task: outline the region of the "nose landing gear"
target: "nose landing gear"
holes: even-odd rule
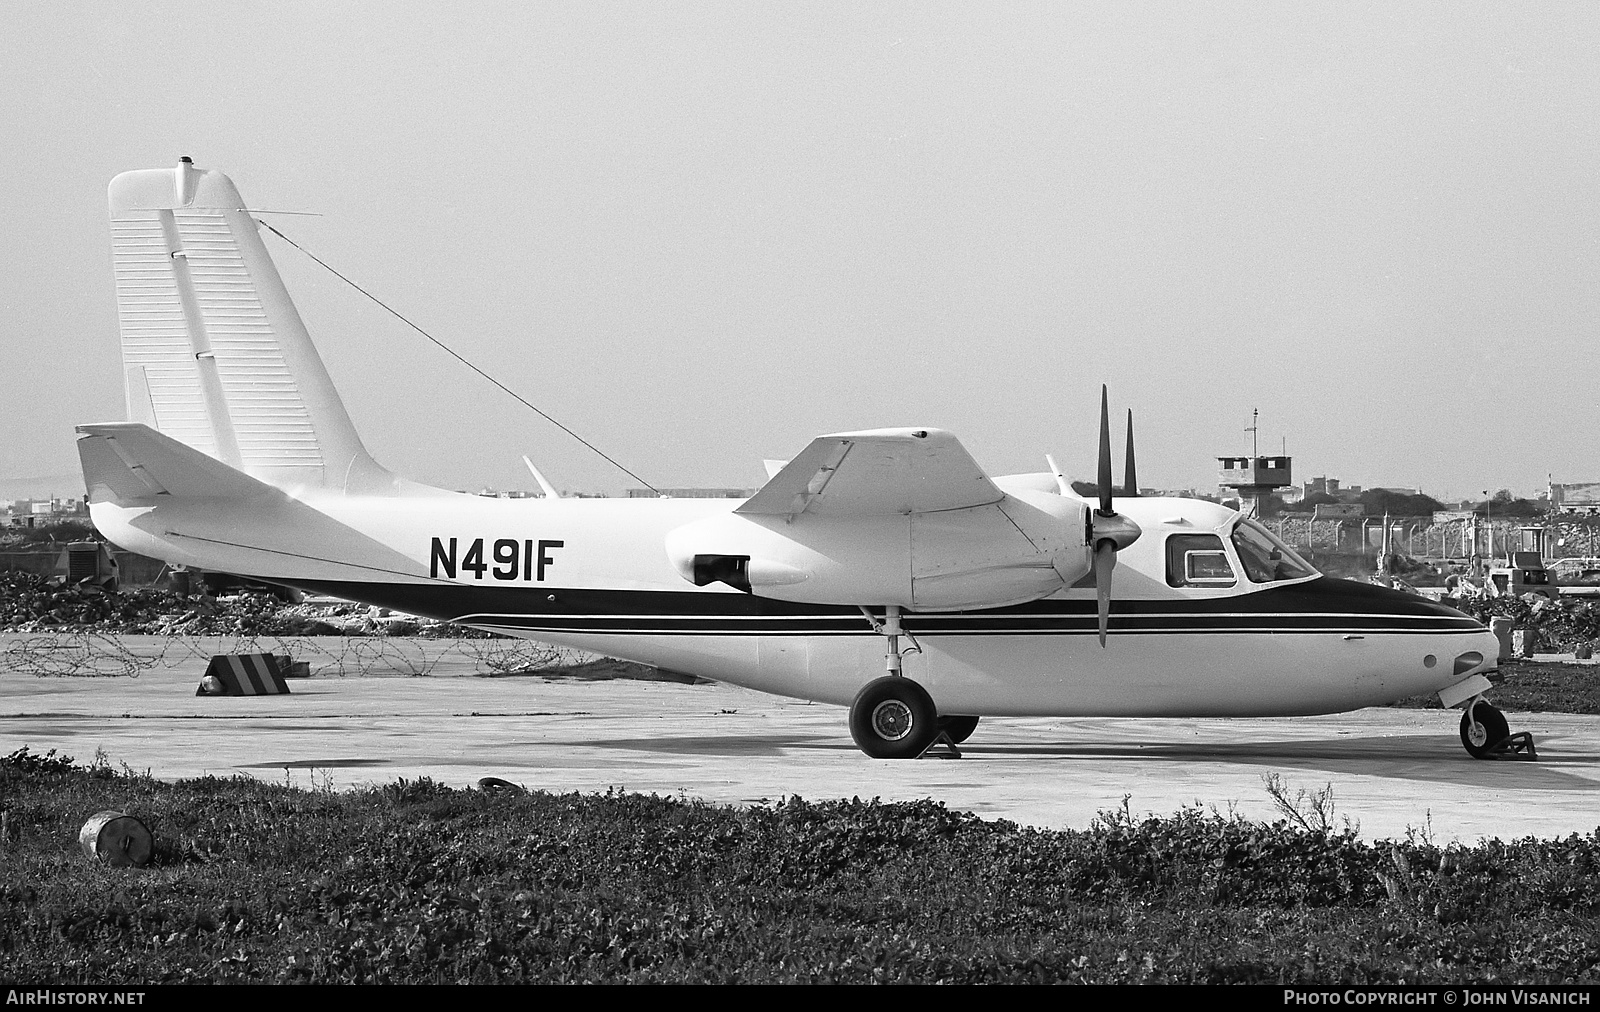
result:
[[[1503,713],[1479,696],[1466,707],[1461,720],[1460,733],[1462,743],[1470,755],[1477,759],[1514,758],[1522,757],[1537,760],[1537,752],[1530,732],[1510,733],[1508,723]]]

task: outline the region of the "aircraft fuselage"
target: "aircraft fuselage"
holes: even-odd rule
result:
[[[741,592],[725,585],[689,586],[662,549],[670,531],[737,507],[736,499],[502,499],[455,494],[411,498],[325,495],[311,492],[245,517],[193,499],[142,507],[93,504],[96,526],[124,547],[203,569],[235,573],[417,614],[647,663],[782,695],[847,705],[868,678],[884,668],[884,645],[858,607],[793,603]],[[922,651],[906,655],[904,672],[928,689],[942,713],[979,715],[1142,716],[1257,716],[1338,712],[1439,690],[1494,662],[1497,641],[1475,620],[1421,597],[1317,575],[1267,584],[1252,583],[1226,537],[1216,538],[1237,576],[1232,587],[1174,588],[1166,578],[1168,536],[1210,532],[1234,514],[1195,500],[1118,499],[1146,530],[1139,542],[1121,554],[1107,644],[1097,643],[1093,587],[1071,587],[1038,601],[998,608],[904,614],[903,625]]]

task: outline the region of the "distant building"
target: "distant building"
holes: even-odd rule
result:
[[[0,526],[23,527],[39,527],[76,521],[84,521],[89,516],[86,501],[80,498],[53,497],[49,499],[39,499],[35,500],[21,499],[11,501],[0,510]]]
[[[1582,515],[1600,515],[1600,482],[1560,483],[1551,482],[1549,486],[1548,497],[1551,509],[1560,513]]]
[[[667,488],[658,490],[633,488],[625,491],[626,498],[715,498],[742,499],[752,497],[756,490],[739,488]]]
[[[1248,513],[1260,515],[1260,502],[1267,496],[1292,484],[1291,458],[1286,456],[1263,456],[1245,457],[1217,457],[1219,468],[1219,487],[1238,496],[1242,504],[1249,503]]]
[[[1354,503],[1359,501],[1362,490],[1360,485],[1343,486],[1340,479],[1320,476],[1304,483],[1301,487],[1302,491],[1301,498],[1319,495],[1331,497],[1342,503]]]

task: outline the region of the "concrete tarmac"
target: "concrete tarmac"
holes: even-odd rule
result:
[[[1459,745],[1457,711],[1369,709],[1331,717],[1231,719],[986,718],[955,760],[871,761],[853,747],[842,708],[783,699],[725,685],[492,674],[513,665],[481,641],[296,640],[287,642],[11,635],[0,638],[0,751],[57,749],[85,764],[96,756],[163,779],[237,775],[340,790],[422,776],[464,787],[487,775],[552,792],[626,791],[686,796],[720,804],[753,804],[785,797],[902,800],[933,798],[979,815],[1047,828],[1085,828],[1099,812],[1127,805],[1136,814],[1169,814],[1191,804],[1265,820],[1282,817],[1266,787],[1274,774],[1291,797],[1330,790],[1336,825],[1350,819],[1369,840],[1426,832],[1437,842],[1590,834],[1600,826],[1600,716],[1509,714],[1512,730],[1534,733],[1540,761],[1476,761]],[[315,677],[289,680],[289,696],[196,697],[209,654],[254,648],[314,659]]]

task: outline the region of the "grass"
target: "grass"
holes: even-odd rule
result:
[[[1501,710],[1513,712],[1546,712],[1584,714],[1600,714],[1600,666],[1560,662],[1511,659],[1500,663],[1503,679],[1486,697]],[[1390,705],[1397,707],[1435,709],[1442,708],[1437,696],[1432,693],[1400,700]]]
[[[422,779],[351,793],[219,778],[163,783],[129,770],[21,750],[0,760],[4,879],[0,879],[0,979],[38,984],[205,982],[1339,982],[1590,981],[1600,978],[1600,835],[1440,848],[1422,836],[1370,845],[1336,822],[1330,794],[1265,784],[1286,817],[1269,825],[1199,808],[1143,821],[1113,810],[1085,831],[1043,831],[951,811],[936,803],[786,802],[733,809],[659,796],[456,790]],[[156,836],[156,859],[145,869],[111,869],[83,857],[74,839],[85,818],[107,808],[138,815]]]
[[[88,766],[23,748],[0,761],[0,980],[34,984],[285,982],[806,982],[1593,983],[1600,979],[1600,835],[1437,847],[1423,828],[1400,841],[1365,844],[1335,811],[1331,791],[1295,787],[1270,774],[1262,786],[1284,817],[1266,824],[1197,808],[1139,821],[1125,810],[1103,813],[1088,831],[1043,831],[950,811],[935,803],[787,802],[736,810],[657,796],[456,790],[422,779],[351,793],[225,778],[164,783],[96,757]],[[1600,713],[1600,667],[1511,660],[1491,698],[1504,710]],[[109,808],[139,816],[156,836],[156,858],[146,869],[106,868],[82,856],[75,837],[87,817]],[[603,664],[573,677],[616,677]],[[1439,706],[1431,695],[1395,705]]]

